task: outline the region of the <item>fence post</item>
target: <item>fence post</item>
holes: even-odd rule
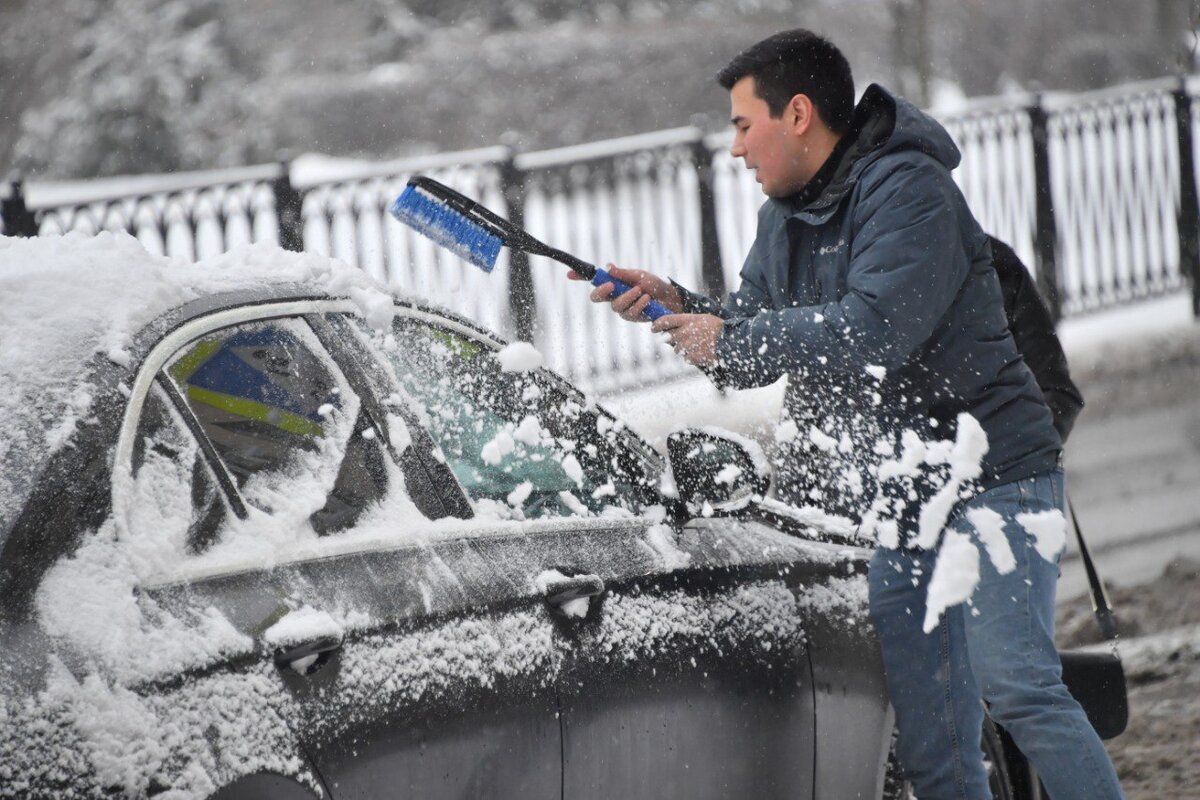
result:
[[[27,208],[23,192],[23,182],[19,176],[11,179],[9,196],[0,202],[0,217],[3,223],[3,233],[7,236],[33,237],[39,234],[39,223],[35,212]]]
[[[509,249],[508,305],[514,327],[515,339],[532,343],[536,316],[536,302],[528,255],[521,249]],[[514,149],[510,146],[508,155],[500,165],[500,187],[504,197],[509,221],[519,228],[524,229],[525,173],[516,167]]]
[[[299,252],[304,250],[302,209],[303,201],[303,194],[293,186],[290,179],[290,163],[283,160],[280,164],[280,174],[272,183],[280,246],[285,249]]]
[[[1061,282],[1058,265],[1058,234],[1054,211],[1050,171],[1048,123],[1048,115],[1042,103],[1042,97],[1039,93],[1034,95],[1034,102],[1027,110],[1031,125],[1035,190],[1035,246],[1036,282],[1055,323],[1061,319],[1062,313]]]
[[[1193,315],[1200,318],[1200,202],[1198,198],[1193,142],[1191,105],[1192,101],[1187,91],[1186,78],[1181,77],[1178,88],[1173,91],[1178,143],[1180,176],[1180,199],[1177,218],[1178,231],[1180,239],[1180,273],[1191,281],[1192,293]]]
[[[701,247],[700,251],[701,271],[704,292],[719,302],[725,302],[726,288],[718,237],[717,214],[713,182],[712,155],[705,144],[702,131],[697,127],[695,140],[691,148],[692,159],[697,176],[700,219]]]

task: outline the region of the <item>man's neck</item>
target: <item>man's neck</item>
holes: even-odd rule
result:
[[[809,181],[796,193],[789,200],[799,208],[807,206],[819,197],[835,175],[843,155],[852,142],[852,137],[847,134],[840,137],[827,130],[828,136],[821,144],[821,149],[824,153],[824,158]]]

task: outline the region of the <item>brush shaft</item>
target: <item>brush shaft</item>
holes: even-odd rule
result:
[[[594,275],[591,279],[592,284],[598,287],[611,282],[614,287],[612,297],[614,298],[628,291],[633,287],[611,276],[608,272],[601,268],[594,268]],[[643,316],[652,321],[656,320],[663,316],[673,313],[655,300],[652,300],[643,312]]]

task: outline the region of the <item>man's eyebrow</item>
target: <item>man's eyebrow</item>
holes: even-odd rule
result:
[[[731,117],[730,121],[732,125],[737,126],[740,122],[745,121],[745,117],[741,115]]]

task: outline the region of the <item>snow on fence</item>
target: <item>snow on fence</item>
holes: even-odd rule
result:
[[[504,251],[490,276],[436,247],[391,219],[385,209],[417,171],[449,183],[553,245],[595,262],[648,268],[719,296],[737,285],[739,268],[754,236],[756,210],[764,199],[752,175],[728,154],[729,137],[682,128],[556,150],[518,154],[502,147],[368,165],[333,179],[294,184],[288,164],[176,176],[143,176],[136,191],[75,196],[68,202],[28,203],[16,181],[1,208],[2,231],[15,236],[73,231],[127,230],[153,251],[197,259],[251,240],[338,256],[408,294],[419,295],[508,335],[534,341],[553,368],[583,386],[602,393],[684,374],[690,369],[638,327],[623,323],[588,301],[586,287],[565,282],[561,265]],[[1197,208],[1200,106],[1182,81],[1160,81],[1083,94],[976,102],[943,120],[964,153],[956,178],[984,228],[1010,243],[1030,266],[1056,314],[1076,314],[1181,289],[1189,281],[1200,314],[1200,212]]]

